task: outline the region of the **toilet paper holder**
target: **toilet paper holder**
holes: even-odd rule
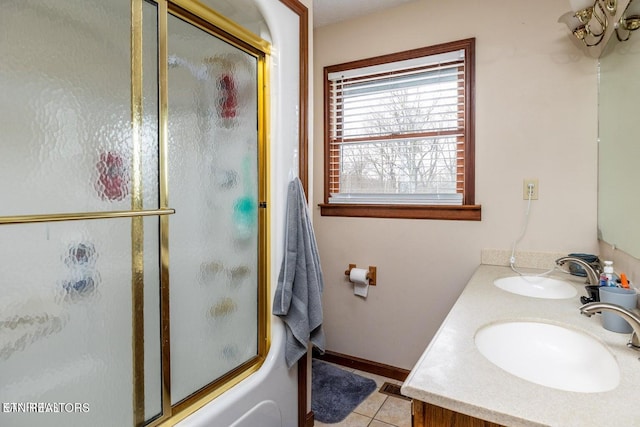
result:
[[[367,275],[366,276],[368,280],[369,278],[369,285],[372,286],[376,286],[376,270],[377,270],[376,266],[369,266]],[[356,264],[349,264],[349,266],[345,273],[346,276],[349,277],[352,269],[357,267]]]

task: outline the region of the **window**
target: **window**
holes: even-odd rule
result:
[[[325,200],[321,207],[321,215],[373,217],[480,220],[480,206],[474,205],[474,38],[326,67],[325,68]]]

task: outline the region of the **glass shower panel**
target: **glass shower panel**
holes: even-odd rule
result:
[[[266,33],[268,34],[268,27],[263,16],[254,0],[202,0],[201,2],[227,18],[238,24],[244,28],[251,31],[255,34],[261,36],[263,39],[270,40],[268,35],[265,38]]]
[[[16,406],[10,411],[0,411],[0,425],[17,427],[38,425],[57,426],[131,426],[133,422],[132,395],[133,391],[132,316],[132,255],[130,239],[132,231],[130,218],[0,226],[0,293],[0,362],[0,402],[11,405],[31,402],[46,405],[24,413]],[[156,276],[159,262],[157,250],[148,250],[144,262],[150,278]],[[158,219],[150,216],[148,229],[157,226]]]
[[[143,62],[142,73],[142,93],[143,97],[142,104],[142,171],[143,209],[156,209],[159,205],[159,143],[158,130],[159,126],[158,73],[158,9],[155,3],[143,1],[142,48],[142,58]]]
[[[143,207],[149,209],[159,206],[159,179],[158,150],[159,146],[158,129],[158,35],[158,9],[155,3],[143,2],[142,44],[143,76],[142,93],[143,97],[142,110],[142,177]],[[162,410],[162,384],[160,322],[160,301],[159,230],[159,218],[147,218],[144,222],[144,369],[145,420],[149,420],[161,414]]]
[[[143,226],[144,238],[144,309],[144,384],[145,420],[149,420],[161,414],[162,410],[162,379],[160,323],[160,255],[159,250],[160,246],[158,230],[159,230],[159,217],[145,217]]]
[[[171,370],[172,404],[180,401],[258,354],[258,205],[257,58],[170,14],[168,23],[169,57],[169,151],[170,203],[177,211],[170,219],[171,317]]]
[[[0,42],[0,55],[2,62],[0,69],[0,120],[2,151],[0,158],[0,216],[32,214],[126,210],[131,207],[131,55],[131,0],[69,0],[52,2],[47,0],[3,0],[0,4],[0,27],[2,31]],[[158,206],[154,199],[152,209]],[[154,187],[147,185],[146,191]]]

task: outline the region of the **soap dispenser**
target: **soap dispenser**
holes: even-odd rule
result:
[[[613,265],[613,261],[607,260],[605,261],[604,262],[604,266],[603,273],[606,277],[607,278],[608,286],[615,286],[614,273]]]

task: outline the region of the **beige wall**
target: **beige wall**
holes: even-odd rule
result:
[[[312,210],[325,280],[324,303],[325,327],[329,350],[409,369],[424,350],[480,261],[481,248],[510,249],[522,226],[526,203],[522,198],[522,179],[539,178],[540,200],[533,202],[527,234],[517,248],[531,251],[596,252],[597,149],[596,144],[597,94],[596,61],[581,54],[568,38],[566,28],[556,22],[569,3],[550,0],[527,2],[461,0],[448,2],[420,0],[379,14],[316,29],[314,36],[314,194]],[[317,206],[323,198],[323,129],[322,68],[328,65],[476,36],[476,202],[482,205],[482,222],[322,217]],[[343,273],[349,263],[378,266],[378,284],[365,300],[355,296]]]

